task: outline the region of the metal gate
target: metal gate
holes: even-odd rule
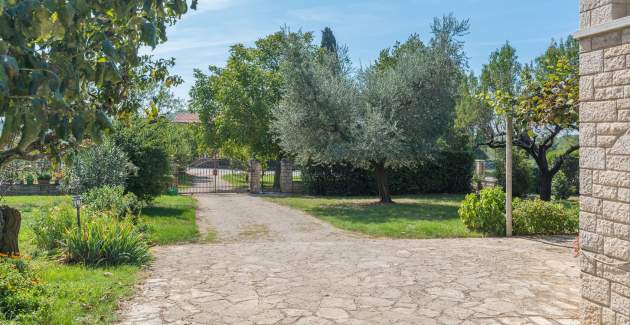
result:
[[[176,175],[176,184],[178,192],[182,194],[245,192],[249,189],[248,170],[248,166],[245,162],[215,156],[216,157],[203,157],[195,160],[187,166],[178,168]]]

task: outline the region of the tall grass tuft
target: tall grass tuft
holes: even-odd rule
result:
[[[54,253],[63,246],[64,239],[66,232],[76,228],[76,211],[69,203],[64,203],[57,206],[47,208],[43,208],[34,212],[34,218],[30,226],[33,232],[33,242],[39,250],[50,253]]]
[[[64,252],[68,261],[72,263],[81,263],[92,266],[107,266],[124,264],[141,265],[149,261],[150,257],[148,246],[143,237],[135,228],[131,221],[127,220],[118,220],[112,217],[103,216],[90,218],[82,228],[81,235],[76,231],[68,232],[65,237],[65,247]]]

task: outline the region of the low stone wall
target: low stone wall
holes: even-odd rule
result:
[[[15,184],[13,185],[0,185],[0,195],[6,195],[10,196],[19,195],[59,195],[63,194],[61,190],[61,186],[57,184]]]

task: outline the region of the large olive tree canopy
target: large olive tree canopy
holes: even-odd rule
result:
[[[149,58],[138,56],[140,46],[154,47],[166,40],[165,29],[189,9],[185,0],[90,0],[0,0],[0,115],[3,121],[0,139],[0,166],[14,159],[32,159],[44,155],[53,156],[86,138],[98,138],[103,130],[110,126],[109,117],[137,108],[125,101],[134,84],[138,82],[138,67],[145,64],[154,66],[146,77],[165,80],[168,75],[160,62],[149,62]],[[197,4],[193,0],[192,9]]]
[[[432,26],[432,38],[425,45],[417,35],[413,35],[404,43],[398,43],[391,49],[383,50],[378,60],[372,65],[355,73],[344,50],[334,53],[322,52],[310,42],[306,42],[293,34],[286,35],[285,59],[280,70],[284,81],[282,102],[273,112],[272,128],[282,149],[303,161],[314,163],[350,163],[355,166],[371,168],[375,173],[381,203],[392,203],[385,168],[413,165],[418,159],[433,154],[438,148],[439,140],[447,134],[454,116],[455,100],[466,62],[460,37],[468,31],[468,20],[459,20],[451,15],[435,20]]]

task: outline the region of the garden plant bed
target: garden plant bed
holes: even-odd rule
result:
[[[71,203],[71,196],[11,196],[4,198],[2,203],[18,209],[22,214],[22,230],[20,234],[20,247],[24,257],[36,273],[46,285],[52,306],[50,311],[51,323],[56,324],[107,324],[115,321],[117,307],[120,300],[133,294],[135,284],[138,279],[141,268],[136,266],[92,267],[65,264],[57,256],[45,256],[37,252],[31,241],[33,235],[30,226],[35,209],[64,202]],[[196,201],[192,198],[185,196],[163,196],[157,198],[152,205],[144,209],[139,222],[146,226],[146,232],[151,242],[157,244],[166,244],[196,241],[198,236],[195,220]]]

